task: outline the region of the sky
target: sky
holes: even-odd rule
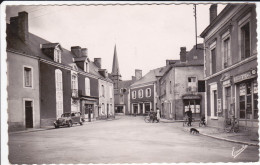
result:
[[[19,11],[27,11],[29,15],[29,32],[30,32],[51,42],[59,42],[63,48],[70,50],[70,46],[80,46],[88,49],[88,55],[91,61],[95,58],[102,58],[102,68],[107,69],[111,74],[113,61],[114,47],[116,44],[120,71],[123,80],[129,80],[135,73],[135,69],[141,69],[144,75],[153,69],[165,66],[167,59],[179,59],[180,47],[186,46],[188,52],[195,44],[195,22],[193,4],[171,5],[106,5],[88,6],[84,5],[80,6],[66,5],[61,6],[56,5],[48,6],[32,5],[6,6],[6,21],[9,22],[10,17],[17,16]],[[197,4],[197,35],[199,36],[204,29],[209,25],[209,9],[210,5],[202,4]],[[226,6],[222,4],[218,4],[218,13]],[[198,37],[198,43],[203,43],[202,39]]]

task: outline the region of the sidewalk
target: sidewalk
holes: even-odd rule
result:
[[[20,133],[35,132],[48,130],[57,129],[53,127],[55,126],[45,126],[47,127],[35,128],[28,128],[25,130],[10,132],[7,133],[10,134],[16,134]],[[107,118],[109,119],[104,119],[100,120],[92,119],[92,121],[91,122],[87,121],[86,120],[83,124],[84,127],[84,125],[88,125],[94,123],[109,121],[117,120],[119,118]]]
[[[238,143],[249,145],[257,146],[260,144],[258,144],[259,142],[257,134],[254,134],[250,133],[250,131],[241,130],[237,133],[232,132],[230,133],[225,132],[224,129],[209,127],[207,126],[206,128],[205,126],[201,127],[198,126],[198,123],[194,123],[194,125],[190,127],[185,126],[184,128],[183,126],[183,130],[189,132],[190,130],[190,128],[196,128],[200,133],[202,135],[217,139],[222,140]]]

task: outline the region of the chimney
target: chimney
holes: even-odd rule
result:
[[[96,66],[100,69],[101,69],[101,58],[94,58],[94,62]]]
[[[24,11],[23,12],[19,12],[17,17],[12,17],[10,18],[10,22],[11,32],[20,38],[23,42],[27,42],[29,38],[28,20],[28,13]]]
[[[81,51],[82,57],[88,57],[88,52],[87,48],[82,48]]]
[[[136,81],[136,77],[134,76],[132,76],[132,80],[135,81]]]
[[[213,4],[211,5],[209,11],[210,9],[210,24],[211,24],[213,20],[217,17],[217,4]]]
[[[166,66],[171,65],[176,63],[176,61],[174,60],[166,60]]]
[[[180,61],[182,62],[186,62],[186,56],[187,52],[186,51],[186,47],[181,47],[180,50]]]
[[[136,80],[138,80],[142,78],[142,70],[138,69],[135,69],[135,74]]]
[[[79,46],[75,46],[71,47],[71,52],[77,57],[81,57],[82,55],[81,47]]]

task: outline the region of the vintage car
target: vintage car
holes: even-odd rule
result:
[[[59,128],[61,126],[66,126],[70,127],[74,124],[78,124],[82,125],[84,121],[84,118],[82,117],[80,112],[73,112],[69,113],[65,113],[61,115],[61,117],[57,119],[54,123],[55,128]]]

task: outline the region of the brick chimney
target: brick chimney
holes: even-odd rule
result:
[[[213,20],[217,17],[217,4],[213,4],[211,5],[209,11],[210,9],[210,24],[211,24]]]
[[[138,80],[142,78],[142,70],[138,69],[135,69],[135,74],[136,80]]]
[[[101,58],[94,58],[94,62],[96,66],[100,69],[101,69]]]
[[[27,42],[29,40],[29,36],[28,21],[28,13],[24,11],[23,12],[19,12],[18,14],[19,15],[15,17],[11,17],[10,20],[10,25],[11,29],[10,31],[17,36],[24,42]]]
[[[82,57],[82,53],[81,48],[80,46],[75,46],[71,47],[71,52],[77,57]]]
[[[186,47],[181,47],[180,50],[180,61],[182,62],[186,62],[186,56],[187,52],[186,51]]]
[[[82,57],[88,57],[88,49],[86,48],[82,48],[81,51]]]

